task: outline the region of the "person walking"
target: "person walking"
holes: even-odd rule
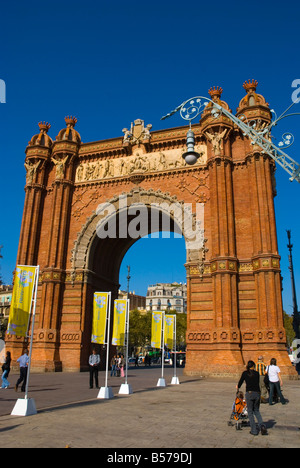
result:
[[[11,368],[11,354],[8,350],[6,354],[6,358],[5,362],[2,367],[3,374],[2,375],[2,384],[1,388],[4,389],[8,389],[10,385],[11,384],[7,381]]]
[[[24,353],[17,361],[19,363],[20,369],[20,376],[15,386],[15,390],[17,393],[19,385],[22,383],[21,391],[24,392],[26,391],[26,387],[28,371],[29,358],[28,355],[28,350],[25,350]]]
[[[93,382],[95,378],[95,384],[96,388],[99,388],[98,377],[99,368],[100,362],[100,355],[98,354],[97,353],[95,349],[93,349],[92,354],[89,358],[90,381],[90,389],[93,389]]]
[[[115,354],[111,360],[111,378],[112,376],[116,377],[117,373],[117,358]]]
[[[266,374],[268,375],[269,379],[270,390],[269,401],[269,405],[273,405],[273,401],[274,389],[276,389],[277,394],[280,399],[280,401],[284,406],[286,403],[286,401],[281,391],[281,387],[283,387],[283,383],[282,381],[280,368],[277,366],[277,362],[275,358],[272,358],[270,362],[270,366],[266,369]]]
[[[121,355],[119,363],[120,370],[121,374],[121,378],[124,378],[125,376],[124,370],[125,364],[125,360],[123,355]]]
[[[250,435],[258,436],[260,430],[262,435],[266,435],[268,434],[267,430],[260,413],[260,401],[261,395],[259,381],[260,383],[259,374],[255,369],[255,363],[250,360],[247,365],[246,371],[244,371],[238,383],[237,388],[238,391],[245,381],[246,385],[246,399],[248,414],[251,428]],[[255,421],[255,416],[259,426],[259,431],[257,429]]]
[[[264,381],[266,372],[266,366],[263,361],[263,356],[259,356],[258,361],[256,365],[256,370],[259,374],[260,378],[261,401],[263,403],[268,403],[269,397],[267,388]]]

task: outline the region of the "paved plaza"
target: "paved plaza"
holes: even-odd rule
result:
[[[235,427],[228,427],[232,406],[235,396],[236,381],[229,379],[203,379],[196,377],[183,376],[182,369],[178,371],[181,382],[179,386],[170,386],[173,369],[167,368],[165,372],[167,388],[155,388],[161,372],[159,368],[132,368],[129,372],[129,382],[132,386],[134,393],[129,396],[118,396],[118,391],[123,379],[117,378],[109,378],[109,384],[113,389],[115,397],[111,400],[97,400],[98,390],[89,390],[89,373],[31,374],[29,397],[35,399],[38,414],[30,417],[16,417],[10,415],[17,397],[22,397],[21,393],[16,394],[13,388],[18,376],[10,375],[11,389],[0,391],[0,428],[2,448],[24,447],[39,448],[103,448],[116,449],[149,448],[154,449],[231,448],[300,448],[300,381],[284,381],[284,395],[290,402],[285,406],[278,404],[273,406],[261,405],[261,412],[270,435],[255,437],[249,434],[250,428],[246,427],[241,431],[236,431]],[[105,374],[100,372],[100,385],[104,384]]]

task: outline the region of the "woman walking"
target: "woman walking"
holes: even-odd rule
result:
[[[6,358],[5,362],[2,367],[3,372],[2,379],[2,384],[1,388],[4,389],[8,389],[10,385],[10,384],[7,379],[9,375],[11,368],[10,370],[11,362],[11,353],[8,351],[6,354]]]
[[[259,433],[256,426],[255,420],[255,416],[259,425],[259,429],[262,435],[267,435],[268,433],[259,410],[260,406],[261,393],[260,388],[260,382],[259,373],[255,369],[255,364],[253,361],[249,361],[247,365],[246,371],[243,373],[237,386],[237,390],[239,390],[243,383],[246,382],[246,400],[248,413],[251,429],[250,434],[257,436]]]
[[[125,360],[123,355],[121,355],[120,361],[119,365],[121,373],[121,378],[125,377],[124,369],[125,365]]]
[[[281,387],[283,386],[280,369],[277,365],[277,362],[275,358],[271,359],[270,366],[267,367],[266,374],[268,375],[269,379],[270,392],[269,397],[269,405],[273,405],[273,401],[274,389],[275,388],[280,399],[280,401],[284,406],[286,403],[286,401],[281,391]]]

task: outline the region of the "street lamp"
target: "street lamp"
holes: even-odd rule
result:
[[[293,244],[291,244],[291,230],[287,230],[287,234],[289,242],[287,246],[289,250],[290,254],[289,255],[289,268],[291,276],[292,291],[293,307],[293,327],[295,332],[296,338],[296,339],[300,339],[300,334],[299,325],[300,325],[298,308],[297,301],[295,284],[294,271],[293,267],[292,252]]]
[[[197,161],[200,156],[200,154],[196,152],[194,148],[195,144],[195,135],[191,128],[191,126],[187,134],[187,152],[185,152],[182,156],[185,161],[188,165],[194,165],[198,162]]]
[[[131,275],[130,274],[131,270],[130,266],[127,266],[128,275],[127,276],[127,298],[129,298],[130,286]]]
[[[239,118],[234,115],[215,101],[203,96],[197,96],[186,101],[180,105],[175,109],[160,119],[163,120],[169,118],[179,111],[183,119],[189,121],[190,128],[187,135],[187,141],[188,151],[182,155],[188,165],[195,165],[200,155],[194,151],[195,139],[191,126],[191,122],[196,119],[210,102],[212,105],[211,113],[214,118],[218,118],[222,113],[227,117],[242,130],[243,134],[251,140],[252,145],[257,145],[267,154],[279,164],[285,171],[289,173],[291,181],[295,180],[300,183],[300,165],[283,151],[282,148],[287,148],[292,145],[294,138],[291,133],[286,133],[282,136],[282,140],[279,144],[280,148],[274,145],[269,136],[272,128],[277,125],[279,121],[285,118],[296,115],[300,115],[300,113],[287,113],[299,100],[294,102],[277,118],[275,111],[271,110],[275,118],[270,124],[259,131],[256,130],[256,121],[248,123],[247,119],[244,115]]]

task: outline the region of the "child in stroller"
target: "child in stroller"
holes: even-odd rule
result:
[[[230,420],[228,423],[228,426],[233,426],[235,423],[236,427],[236,430],[242,430],[242,426],[246,426],[249,424],[248,417],[247,406],[246,401],[245,401],[243,392],[239,391],[238,391],[232,408],[232,412]]]

